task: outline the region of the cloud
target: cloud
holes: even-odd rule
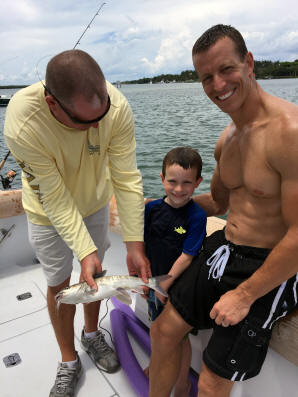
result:
[[[192,69],[191,50],[194,41],[209,27],[218,23],[232,24],[242,32],[249,48],[253,53],[256,59],[293,60],[298,58],[297,35],[298,8],[295,0],[250,0],[238,0],[236,7],[234,0],[186,0],[182,2],[177,0],[106,0],[106,4],[95,18],[91,25],[82,38],[78,47],[89,52],[100,64],[107,78],[112,81],[121,80],[131,80],[166,73],[179,73],[183,70]],[[0,23],[1,61],[0,84],[30,84],[36,80],[35,71],[36,64],[48,54],[54,55],[62,51],[73,47],[101,4],[94,0],[77,1],[73,0],[0,0]],[[39,65],[43,74],[47,61]]]
[[[150,72],[150,74],[160,72],[158,71],[171,72],[178,68],[191,63],[191,50],[193,42],[192,42],[190,32],[182,32],[175,35],[169,36],[163,39],[160,44],[160,47],[157,54],[154,59],[150,61],[145,57],[141,58],[141,60]],[[185,55],[188,54],[187,58]]]

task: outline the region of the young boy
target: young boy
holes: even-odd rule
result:
[[[198,254],[206,234],[206,212],[191,199],[193,192],[201,182],[202,159],[197,151],[189,147],[177,147],[168,152],[163,161],[162,173],[160,174],[166,195],[164,198],[148,202],[145,208],[145,230],[144,235],[146,254],[151,264],[152,276],[167,274],[173,276],[161,284],[166,292],[175,280],[179,277],[190,264],[194,256]],[[180,371],[175,388],[175,397],[188,397],[191,385],[188,377],[191,360],[191,346],[188,336],[183,340]],[[150,289],[148,303],[149,318],[154,321],[161,312],[167,299]]]

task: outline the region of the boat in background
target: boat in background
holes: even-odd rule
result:
[[[7,106],[12,96],[6,95],[0,95],[0,107],[4,107]]]
[[[0,363],[1,397],[18,397],[29,396],[34,397],[47,396],[55,378],[57,362],[60,358],[60,352],[56,341],[47,310],[46,294],[47,286],[42,270],[28,241],[26,217],[21,202],[21,190],[0,191],[0,301]],[[298,310],[292,314],[279,321],[275,328],[267,357],[260,375],[245,382],[236,382],[230,397],[279,397],[297,394],[298,356]],[[83,321],[82,305],[77,305],[75,321],[75,342],[85,371],[79,381],[76,397],[83,397],[100,393],[100,397],[138,397],[132,388],[123,370],[110,374],[98,370],[88,355],[79,346],[80,337]],[[121,230],[116,203],[113,197],[110,206],[110,230],[111,248],[106,252],[102,267],[108,271],[108,275],[119,274],[127,274],[126,259],[126,251],[120,235]],[[199,374],[202,365],[201,356],[210,336],[210,330],[199,332],[198,336],[190,335],[193,351],[192,368]],[[146,301],[134,293],[132,308],[139,319],[149,327]],[[149,364],[149,356],[130,334],[129,338],[136,356],[143,369]],[[107,309],[111,311],[114,307],[110,301],[106,301],[101,304],[100,318],[103,318],[101,326],[111,332],[110,318],[104,315]],[[207,227],[208,234],[223,227],[226,222],[222,219],[209,217]],[[74,269],[71,280],[72,284],[79,281],[80,263],[75,259],[73,263]],[[105,340],[111,343],[108,333]]]

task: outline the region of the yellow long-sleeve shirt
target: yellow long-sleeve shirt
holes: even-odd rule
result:
[[[110,111],[98,124],[98,128],[93,128],[83,131],[67,127],[53,117],[45,100],[43,85],[39,82],[19,91],[12,98],[7,109],[4,130],[6,142],[11,152],[22,169],[22,199],[24,208],[31,222],[40,225],[53,225],[79,260],[97,249],[82,219],[92,214],[108,204],[114,191],[115,193],[124,241],[143,241],[143,219],[144,205],[141,174],[137,168],[135,154],[136,144],[134,134],[134,123],[131,109],[127,101],[120,91],[107,82],[107,88],[111,101]]]

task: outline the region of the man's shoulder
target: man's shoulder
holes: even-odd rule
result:
[[[298,105],[294,103],[288,101],[282,98],[267,94],[266,100],[267,108],[269,115],[273,121],[278,123],[276,124],[277,129],[279,125],[283,126],[286,128],[297,128],[298,120]]]
[[[41,104],[41,97],[43,89],[41,83],[39,82],[32,85],[22,89],[16,92],[11,99],[6,111],[6,119],[4,131],[6,136],[14,137],[18,135],[21,129],[23,129],[26,123],[30,122],[31,118],[34,117],[40,108]]]
[[[230,122],[221,133],[216,143],[214,151],[214,156],[217,162],[219,160],[221,153],[223,147],[227,138],[232,135],[235,130],[235,126],[233,122]]]
[[[113,84],[106,80],[107,90],[111,100],[111,104],[115,107],[120,107],[120,108],[128,103],[126,98],[119,89],[114,86]]]
[[[270,108],[270,128],[267,129],[267,133],[270,139],[271,145],[278,145],[281,143],[286,146],[288,141],[293,143],[298,144],[298,106],[295,104],[287,101],[283,99],[274,97],[272,101],[272,105]]]
[[[34,98],[38,97],[39,98],[40,93],[43,89],[43,88],[40,82],[33,84],[21,89],[14,94],[9,102],[8,108],[7,109],[19,107],[25,107],[30,105],[34,99]]]

